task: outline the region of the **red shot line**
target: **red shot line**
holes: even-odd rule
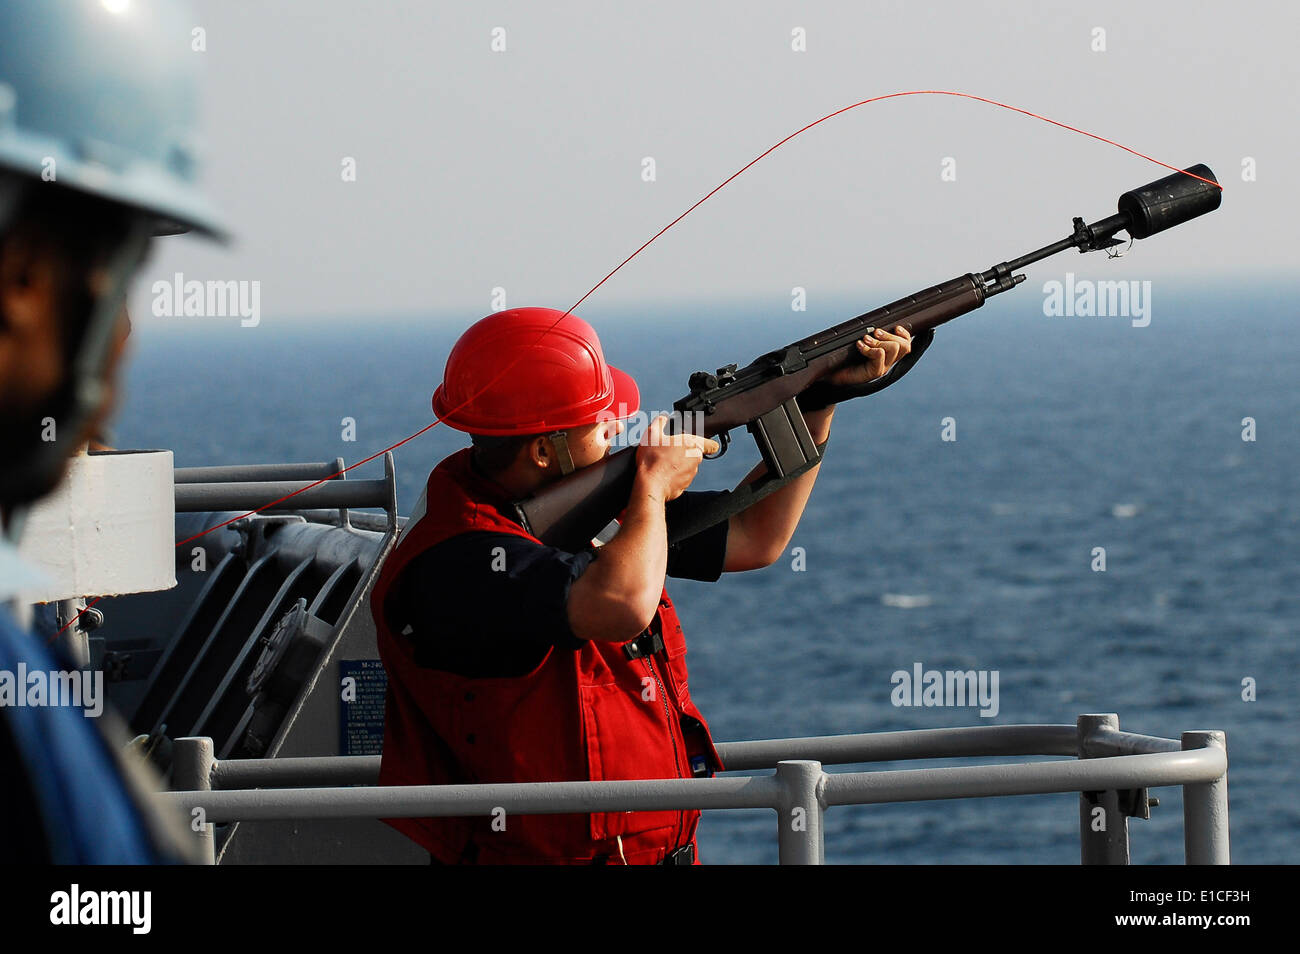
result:
[[[1162,161],[1110,139],[1025,109],[969,93],[945,90],[912,90],[880,95],[856,102],[834,111],[802,127],[779,141],[747,163],[658,231],[614,268],[563,313],[553,324],[542,331],[529,347],[534,347],[562,321],[633,259],[693,211],[757,163],[794,138],[822,123],[849,111],[868,104],[896,98],[916,96],[948,96],[977,101],[1027,116],[1118,148],[1147,161],[1222,189],[1220,184]],[[178,548],[209,533],[281,503],[295,496],[376,459],[408,443],[439,424],[444,418],[436,418],[433,422],[394,444],[368,457],[273,501],[208,528],[177,543]],[[511,370],[522,358],[516,357],[479,391],[449,413],[454,413],[488,390]],[[50,641],[57,637],[103,597],[97,597],[60,629]]]

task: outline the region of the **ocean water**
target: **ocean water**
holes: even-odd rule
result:
[[[692,693],[720,740],[1013,723],[1073,723],[1080,712],[1117,712],[1125,729],[1176,738],[1185,729],[1227,731],[1233,860],[1241,864],[1300,861],[1297,749],[1300,606],[1300,445],[1294,286],[1157,286],[1149,327],[1121,318],[1047,318],[1033,282],[942,329],[930,351],[903,383],[837,411],[826,462],[789,552],[773,566],[709,583],[669,581],[687,632]],[[115,435],[120,447],[172,447],[177,465],[364,458],[425,426],[449,345],[472,316],[332,323],[218,320],[140,320]],[[1077,796],[1051,795],[835,808],[827,816],[826,854],[831,863],[1074,863],[1078,861]],[[910,290],[895,288],[859,301],[835,300],[793,315],[778,302],[579,311],[599,329],[609,359],[639,379],[646,408],[669,409],[691,370],[741,362]],[[998,714],[984,718],[975,707],[894,706],[891,675],[919,663],[925,668],[997,671]],[[777,858],[773,812],[706,812],[699,839],[704,862],[767,863]],[[1133,861],[1174,864],[1182,859],[1180,790],[1163,788],[1151,821],[1130,822]],[[431,466],[464,443],[461,435],[440,426],[396,451],[400,510],[409,511]],[[727,456],[702,468],[697,489],[732,486],[757,459],[749,437],[738,432]],[[356,441],[343,441],[344,418],[355,419]],[[1242,440],[1245,418],[1254,420],[1255,440]],[[1105,550],[1105,571],[1092,569],[1097,547]],[[942,440],[945,419],[952,419],[956,440]],[[377,461],[352,476],[378,475]]]

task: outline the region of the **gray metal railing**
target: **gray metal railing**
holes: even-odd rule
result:
[[[395,470],[391,451],[383,456],[384,478],[347,480],[343,458],[337,458],[333,464],[323,462],[178,468],[175,472],[175,508],[178,513],[189,512],[262,511],[273,513],[311,508],[338,509],[344,526],[349,525],[348,508],[376,508],[385,510],[388,529],[397,526]]]
[[[1080,716],[1077,725],[1012,725],[725,743],[717,745],[728,770],[776,769],[772,775],[753,777],[378,787],[379,756],[217,761],[209,739],[178,739],[174,745],[173,782],[181,790],[158,794],[163,803],[205,823],[200,834],[208,859],[213,859],[212,823],[327,818],[374,818],[488,815],[501,811],[522,814],[658,810],[770,808],[777,812],[779,856],[781,864],[824,864],[823,815],[830,806],[943,799],[1080,792],[1081,859],[1085,863],[1128,863],[1128,817],[1147,817],[1147,787],[1183,785],[1185,858],[1188,864],[1229,864],[1226,741],[1222,731],[1191,731],[1174,740],[1121,732],[1115,714]],[[1039,755],[1078,756],[1076,760],[859,772],[825,773],[822,765],[940,758]]]
[[[343,463],[340,458],[333,462],[322,462],[255,464],[178,467],[174,469],[174,483],[179,484],[228,483],[240,483],[254,481],[310,481],[342,478]]]

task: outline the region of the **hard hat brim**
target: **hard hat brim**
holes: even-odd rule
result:
[[[56,155],[57,177],[52,184],[96,198],[109,201],[154,218],[157,222],[156,235],[165,235],[194,232],[222,243],[229,242],[230,232],[222,217],[193,184],[146,167],[123,172],[110,172],[95,164],[79,161],[49,144],[44,151],[32,142],[17,142],[0,139],[0,170],[22,178],[39,179],[41,166],[46,156]]]
[[[640,396],[638,386],[633,378],[627,373],[609,364],[613,388],[613,399],[609,411],[617,416],[611,419],[620,420],[630,417],[638,411],[640,406]]]

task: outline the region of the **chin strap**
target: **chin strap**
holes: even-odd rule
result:
[[[567,443],[567,437],[565,431],[556,431],[547,435],[555,448],[557,458],[561,471],[561,475],[566,476],[573,473],[575,469]]]
[[[17,175],[9,174],[0,169],[0,232],[8,226],[23,193],[24,183]]]

